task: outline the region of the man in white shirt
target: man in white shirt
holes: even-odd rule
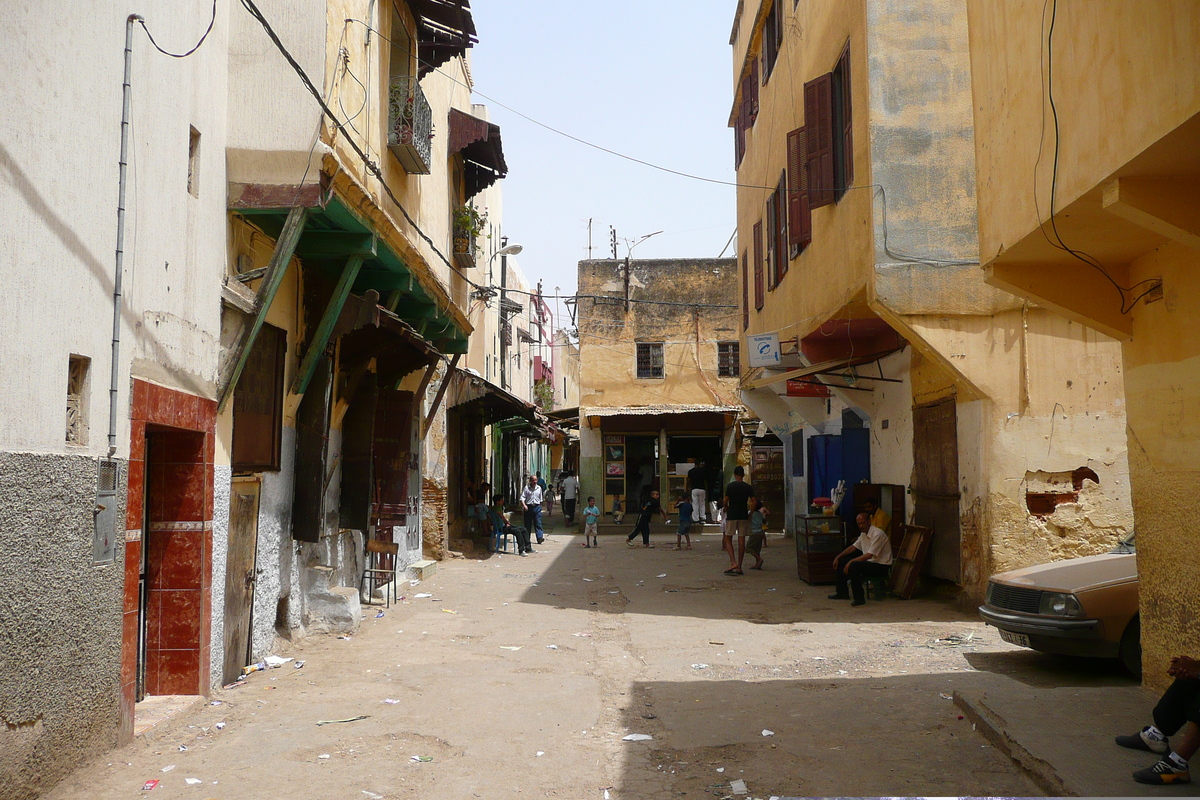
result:
[[[565,516],[567,525],[572,525],[574,521],[576,509],[579,486],[579,482],[572,471],[567,471],[561,482],[561,493],[564,517]]]
[[[544,544],[544,539],[542,535],[541,514],[541,508],[544,498],[542,489],[538,484],[537,476],[531,474],[521,494],[520,500],[524,514],[525,528],[531,533],[537,533],[537,544]],[[526,552],[537,552],[530,550]]]
[[[829,599],[851,599],[847,588],[848,582],[853,593],[852,606],[864,605],[865,601],[863,579],[867,577],[883,577],[888,575],[892,559],[892,550],[888,535],[881,529],[872,525],[870,516],[862,512],[855,518],[861,534],[855,542],[832,560],[836,577],[837,593],[829,595]]]

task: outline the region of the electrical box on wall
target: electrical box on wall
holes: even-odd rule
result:
[[[100,565],[112,563],[115,556],[115,547],[118,504],[118,489],[120,481],[120,462],[102,459],[98,464],[97,490],[94,511],[93,565]]]

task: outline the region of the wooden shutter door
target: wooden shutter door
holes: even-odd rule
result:
[[[842,121],[841,140],[843,171],[843,182],[839,187],[843,193],[853,182],[853,148],[852,125],[852,96],[850,54],[849,43],[847,43],[839,59],[838,68],[841,78],[841,95],[840,99]]]
[[[801,127],[789,133],[787,139],[788,225],[788,238],[791,258],[796,257],[811,240],[811,215],[809,205],[806,163],[806,137],[805,128]]]
[[[233,428],[232,466],[235,472],[279,470],[282,428],[284,362],[286,357],[286,331],[265,323],[251,349],[245,368],[237,384],[233,407]]]
[[[394,525],[404,525],[408,514],[417,512],[409,504],[409,471],[415,460],[412,441],[414,405],[414,392],[380,390],[375,413],[373,459],[375,486],[372,511],[378,529],[377,536],[390,542],[390,528]]]
[[[776,218],[774,267],[776,272],[774,281],[777,286],[782,280],[788,269],[788,248],[787,241],[788,233],[786,213],[787,204],[786,195],[786,170],[781,176],[774,195],[775,200]]]
[[[766,220],[766,275],[767,289],[771,290],[777,285],[778,271],[778,252],[777,245],[778,239],[779,213],[776,194],[772,193],[767,199],[765,216]]]
[[[749,302],[749,283],[748,260],[747,250],[743,250],[741,267],[742,293],[743,330],[748,330],[750,309]]]
[[[764,303],[763,268],[764,266],[762,232],[762,222],[757,222],[753,227],[754,278],[755,302],[755,309],[760,311],[763,307]]]
[[[312,378],[297,411],[296,423],[297,433],[296,456],[292,521],[292,532],[295,539],[308,542],[318,542],[324,525],[325,476],[330,414],[330,392],[332,381],[332,362],[323,354],[318,361]]]
[[[832,73],[827,73],[805,84],[804,89],[806,143],[807,147],[806,164],[811,209],[834,202],[833,122],[832,117]]]

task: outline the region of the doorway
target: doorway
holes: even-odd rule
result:
[[[960,505],[956,408],[956,398],[951,397],[913,408],[913,431],[914,477],[912,491],[914,502],[914,525],[932,527],[933,533],[926,570],[931,576],[960,583],[961,538],[960,533]]]
[[[659,441],[657,436],[626,435],[625,440],[625,471],[627,510],[632,512],[646,502],[652,490],[659,489],[657,479],[659,451]]]

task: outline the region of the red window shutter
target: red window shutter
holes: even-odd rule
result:
[[[745,146],[745,103],[739,104],[738,114],[735,120],[735,169],[739,167],[744,154]]]
[[[762,230],[762,222],[756,222],[753,227],[754,280],[755,296],[755,310],[763,309],[764,301],[763,268],[764,268]]]
[[[850,52],[848,41],[839,60],[838,68],[841,78],[841,91],[842,143],[844,180],[841,191],[853,184],[852,98]]]
[[[790,246],[790,257],[795,258],[811,240],[811,217],[807,189],[805,128],[801,127],[790,132],[787,137],[787,164],[788,242]]]
[[[749,293],[748,255],[746,250],[743,250],[741,265],[742,293],[743,329],[748,329],[750,316]]]
[[[805,84],[804,90],[806,142],[807,148],[806,165],[811,209],[834,202],[833,122],[832,107],[832,73],[827,73]]]
[[[748,121],[749,125],[753,125],[756,119],[759,108],[759,61],[756,59],[751,62],[751,72],[747,79],[748,87],[748,91],[744,96],[749,98]]]
[[[779,219],[777,200],[777,195],[773,193],[767,197],[765,214],[766,226],[766,278],[768,290],[773,290],[777,283],[778,273],[778,259],[779,253],[777,248]]]

